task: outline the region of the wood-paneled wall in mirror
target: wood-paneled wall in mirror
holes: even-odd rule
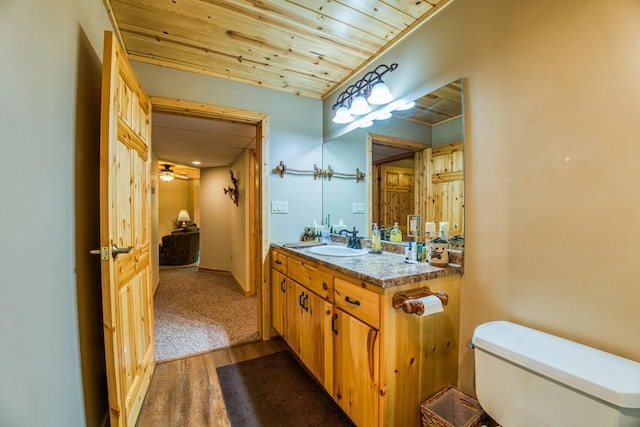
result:
[[[374,123],[373,127],[353,130],[323,145],[323,167],[359,168],[368,172],[364,183],[347,182],[343,180],[332,180],[323,183],[323,212],[325,219],[329,216],[333,225],[341,219],[349,228],[354,226],[365,236],[370,235],[371,225],[376,222],[382,228],[391,229],[396,221],[403,234],[403,240],[414,240],[407,237],[407,216],[412,214],[421,215],[420,239],[424,241],[427,221],[433,236],[443,231],[449,236],[464,236],[464,137],[462,107],[462,80],[457,80],[417,99],[414,108],[404,111],[394,111],[392,118]],[[364,203],[364,210],[356,209]]]

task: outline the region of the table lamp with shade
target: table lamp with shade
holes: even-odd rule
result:
[[[190,215],[189,214],[187,210],[180,210],[178,215],[176,219],[176,221],[181,223],[181,227],[186,227],[186,223],[191,221]]]

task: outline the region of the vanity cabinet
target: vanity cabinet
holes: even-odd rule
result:
[[[457,383],[460,275],[449,273],[425,280],[381,286],[358,279],[343,268],[332,269],[327,263],[316,262],[308,256],[275,247],[272,251],[271,275],[272,317],[274,326],[303,363],[356,425],[364,427],[375,426],[420,426],[420,404],[443,388]],[[395,294],[425,287],[447,293],[450,301],[442,313],[424,317],[406,314],[400,309],[393,309],[392,299]]]
[[[274,251],[272,255],[271,303],[272,315],[272,324],[307,368],[330,394],[333,389],[333,339],[331,335],[331,326],[333,310],[333,279],[330,275],[300,261]]]

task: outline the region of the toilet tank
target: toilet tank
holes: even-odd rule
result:
[[[640,427],[640,363],[546,333],[505,321],[495,321],[480,325],[475,329],[472,341],[475,351],[476,391],[478,400],[486,412],[501,425],[507,427],[525,427],[611,426]]]

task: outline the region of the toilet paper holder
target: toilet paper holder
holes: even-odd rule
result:
[[[447,292],[439,291],[433,292],[427,287],[423,288],[420,288],[395,294],[392,299],[392,305],[394,309],[402,308],[405,313],[411,314],[422,315],[425,306],[417,299],[432,295],[440,299],[444,308],[448,303],[449,298]]]

